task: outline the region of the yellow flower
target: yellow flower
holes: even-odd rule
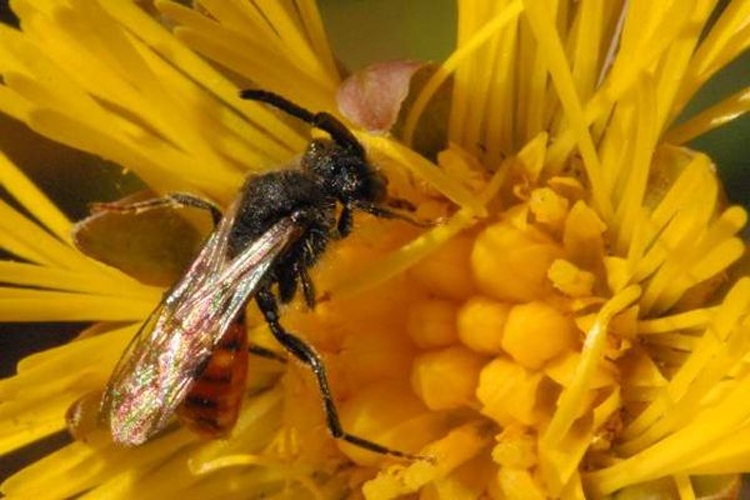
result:
[[[429,460],[395,460],[329,438],[316,386],[304,367],[253,358],[244,409],[230,439],[206,442],[175,426],[139,448],[118,448],[93,421],[94,407],[80,406],[79,439],[5,480],[1,491],[10,498],[93,496],[101,498],[262,496],[391,498],[412,493],[431,498],[573,498],[657,494],[688,499],[736,486],[734,474],[750,471],[750,278],[731,266],[744,255],[745,210],[727,205],[709,156],[683,146],[687,141],[747,111],[750,86],[683,122],[677,120],[691,97],[713,75],[750,46],[750,2],[731,0],[714,20],[715,2],[479,0],[458,3],[457,46],[408,105],[400,138],[355,131],[373,160],[388,173],[392,191],[418,205],[417,216],[442,220],[424,231],[400,222],[359,217],[355,234],[333,247],[313,275],[323,299],[313,313],[296,304],[283,312],[284,325],[306,338],[324,357],[345,429],[352,433]],[[0,28],[0,110],[52,139],[105,158],[133,171],[155,192],[188,191],[228,204],[247,174],[267,170],[303,151],[309,138],[296,125],[258,103],[238,100],[237,91],[248,84],[275,91],[310,109],[335,112],[340,78],[314,1],[201,0],[197,9],[157,0],[152,14],[127,0],[13,0],[22,29]],[[6,453],[65,428],[65,412],[80,397],[100,391],[129,340],[163,293],[82,255],[72,246],[70,221],[5,157],[0,155],[0,181],[17,203],[0,203],[0,244],[14,259],[0,262],[0,319],[7,321],[95,321],[74,342],[25,358],[14,377],[0,381],[0,451]],[[432,122],[420,119],[437,91],[450,78],[452,93],[446,143],[434,163],[411,147]],[[250,306],[252,341],[274,348],[263,323]]]

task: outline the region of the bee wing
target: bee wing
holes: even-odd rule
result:
[[[125,445],[136,445],[144,442],[166,425],[220,339],[240,310],[247,302],[278,257],[302,233],[302,228],[290,218],[282,219],[231,261],[227,258],[228,238],[236,213],[234,206],[211,236],[186,274],[171,290],[141,328],[129,345],[115,369],[106,388],[99,414],[107,420],[114,440]]]

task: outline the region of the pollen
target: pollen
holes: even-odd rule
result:
[[[551,262],[564,256],[562,248],[548,236],[533,227],[517,228],[511,222],[506,220],[489,226],[479,234],[473,248],[471,258],[472,269],[478,288],[487,295],[500,300],[515,301],[528,301],[547,294],[552,290],[547,275]]]
[[[506,357],[498,357],[484,367],[480,375],[477,391],[477,397],[482,405],[481,412],[502,426],[513,424],[533,425],[538,422],[541,415],[536,409],[537,393],[542,377],[541,373],[532,371],[516,363]]]
[[[559,226],[561,222],[565,220],[570,203],[566,198],[557,193],[551,188],[546,187],[533,190],[529,202],[529,207],[536,220],[540,222],[554,227]]]
[[[525,367],[533,369],[540,369],[545,362],[575,347],[576,343],[576,327],[571,318],[565,316],[549,305],[539,302],[534,302],[515,306],[509,311],[502,339],[502,347],[512,358]]]
[[[453,346],[419,355],[414,361],[411,380],[414,391],[422,400],[429,409],[440,410],[469,406],[475,400],[475,390],[484,361],[483,357],[462,346]]]
[[[413,304],[409,311],[406,328],[408,334],[417,347],[424,348],[447,346],[455,343],[458,336],[456,325],[457,306],[448,300],[432,299]]]
[[[553,262],[549,270],[548,276],[554,287],[569,297],[586,297],[592,294],[596,276],[592,273],[581,269],[570,262],[565,260],[560,259]]]
[[[498,443],[495,446],[492,451],[493,458],[500,466],[507,467],[527,469],[535,465],[537,461],[536,441],[527,428],[517,425],[508,425],[497,438]]]
[[[465,302],[458,312],[457,319],[458,336],[463,344],[476,352],[490,354],[498,354],[502,352],[502,341],[504,329],[511,306],[510,304],[480,296],[474,296]]]
[[[409,273],[431,290],[438,296],[458,300],[464,300],[475,293],[476,286],[472,276],[470,259],[475,239],[469,235],[462,234],[449,240],[446,244],[437,249],[433,253],[410,269]]]

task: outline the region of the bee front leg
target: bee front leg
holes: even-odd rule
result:
[[[358,436],[347,433],[342,427],[330,388],[324,364],[319,356],[312,347],[296,336],[286,331],[280,323],[277,302],[269,288],[265,287],[256,294],[255,299],[268,324],[273,335],[282,346],[311,370],[316,378],[323,401],[324,409],[326,416],[327,426],[332,436],[336,439],[341,439],[347,442],[373,452],[408,459],[421,459],[422,457],[391,449]]]
[[[439,223],[435,221],[424,221],[416,219],[410,215],[392,210],[389,208],[384,206],[368,203],[357,203],[354,208],[361,210],[379,218],[402,220],[417,227],[428,228],[436,226]]]

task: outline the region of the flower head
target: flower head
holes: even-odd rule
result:
[[[95,420],[97,397],[122,352],[163,291],[82,255],[73,244],[70,221],[6,157],[0,157],[1,182],[20,207],[0,203],[0,244],[14,259],[0,262],[0,319],[7,321],[95,321],[73,342],[22,360],[16,376],[0,382],[1,451],[12,450],[64,428],[66,410],[88,393],[72,417],[78,440],[6,480],[5,495],[68,497],[88,492],[105,497],[188,493],[200,497],[267,495],[388,498],[415,493],[437,497],[577,498],[608,495],[627,488],[634,496],[650,491],[687,497],[735,485],[700,477],[747,472],[749,420],[750,280],[731,266],[744,255],[745,210],[726,204],[710,158],[684,143],[748,110],[748,87],[685,121],[677,121],[690,98],[712,75],[748,48],[750,3],[731,0],[718,12],[714,1],[668,3],[513,0],[459,2],[456,50],[412,88],[392,137],[351,126],[372,160],[388,174],[390,193],[415,205],[417,218],[440,221],[429,229],[362,216],[352,236],[333,246],[313,274],[320,298],[313,312],[296,303],[283,312],[284,325],[313,344],[325,362],[344,429],[353,434],[429,460],[398,461],[330,438],[316,385],[304,366],[252,358],[243,410],[229,440],[204,441],[177,425],[133,450],[117,447]],[[304,129],[262,105],[237,99],[239,88],[250,85],[280,93],[308,109],[335,112],[341,79],[314,2],[200,1],[194,9],[169,1],[154,1],[155,13],[126,0],[45,2],[13,1],[22,29],[0,28],[3,65],[0,109],[44,135],[132,169],[154,192],[189,191],[228,205],[247,175],[266,171],[302,152],[309,140]],[[251,342],[278,350],[255,307],[247,308]]]

